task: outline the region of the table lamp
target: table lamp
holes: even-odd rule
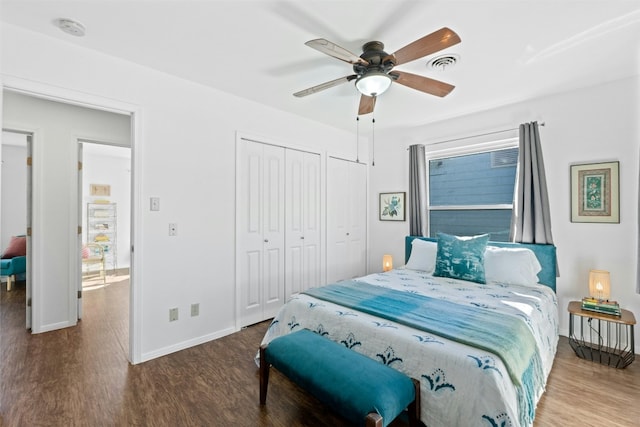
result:
[[[392,255],[389,255],[387,254],[383,256],[383,271],[385,272],[389,271],[393,269],[393,262]]]
[[[610,296],[610,275],[608,271],[600,270],[589,270],[589,291],[590,297],[600,300],[609,300]]]

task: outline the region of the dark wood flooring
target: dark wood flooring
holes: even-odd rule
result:
[[[258,371],[253,358],[269,322],[263,322],[223,338],[134,366],[127,363],[129,285],[127,280],[84,292],[84,318],[76,327],[34,335],[24,329],[24,285],[8,293],[2,285],[0,305],[0,426],[323,426],[346,426],[345,422],[274,370],[271,376],[266,407],[258,403]],[[565,338],[561,338],[558,353],[546,392],[538,406],[535,426],[640,426],[640,359],[622,371],[577,359]],[[395,420],[393,427],[406,426],[405,420]]]

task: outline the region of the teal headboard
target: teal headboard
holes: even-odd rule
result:
[[[505,242],[489,242],[489,246],[503,247],[507,248],[512,247],[521,247],[529,249],[533,251],[541,265],[543,269],[538,273],[539,283],[547,286],[556,291],[556,278],[557,274],[556,265],[556,248],[554,245],[546,244],[511,243]],[[415,238],[428,241],[437,242],[435,238],[412,236],[406,236],[405,241],[405,263],[407,262],[411,253],[412,245],[411,243]]]

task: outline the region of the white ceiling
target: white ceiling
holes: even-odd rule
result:
[[[325,38],[359,55],[363,43],[373,40],[384,41],[387,52],[392,53],[409,43],[444,26],[451,28],[460,35],[463,42],[432,56],[401,65],[397,69],[423,75],[453,84],[457,87],[447,98],[439,98],[395,84],[378,99],[375,112],[376,128],[419,125],[510,103],[614,80],[639,74],[640,0],[522,0],[482,1],[429,0],[419,1],[365,0],[280,1],[154,0],[83,0],[69,1],[47,0],[2,0],[2,21],[131,61],[337,127],[353,131],[360,96],[351,82],[302,98],[292,96],[293,92],[353,73],[350,65],[305,46],[304,42],[316,38]],[[457,65],[444,71],[429,70],[426,66],[428,60],[441,53],[456,53],[462,58]],[[73,18],[86,26],[86,36],[80,39],[62,32],[52,24],[58,18]]]

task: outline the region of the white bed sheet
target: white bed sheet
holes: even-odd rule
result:
[[[263,345],[279,336],[304,328],[315,331],[419,380],[421,385],[421,419],[428,427],[479,426],[520,426],[517,392],[501,359],[494,354],[409,327],[298,293],[291,298],[274,319],[263,339]],[[431,276],[423,272],[406,269],[399,269],[384,273],[373,274],[357,279],[363,282],[447,300],[466,305],[473,305],[522,318],[534,335],[541,358],[546,379],[551,369],[558,342],[557,300],[554,292],[544,285],[519,286],[500,284],[479,284],[452,279]],[[544,384],[536,392],[536,403],[544,390]]]

